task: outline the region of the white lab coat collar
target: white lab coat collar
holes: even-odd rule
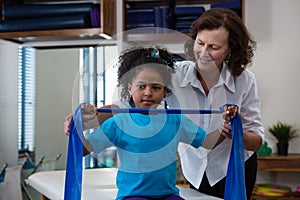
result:
[[[235,81],[233,76],[232,76],[226,63],[224,61],[223,66],[221,72],[220,77],[217,84],[214,87],[224,84],[228,89],[230,91],[233,93],[235,93]],[[196,75],[195,63],[192,64],[194,65],[190,65],[187,71],[186,75],[183,79],[180,84],[180,87],[185,87],[189,85],[190,83],[193,87],[197,87],[201,89],[202,92],[202,87]]]

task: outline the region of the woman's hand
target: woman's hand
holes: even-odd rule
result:
[[[97,113],[98,115],[97,107],[91,104],[84,103],[81,107],[82,111],[82,117],[83,129],[85,130],[90,128],[94,128],[99,126],[99,123],[97,119]]]
[[[84,103],[86,104],[82,104],[81,109],[82,107],[82,115],[83,129],[86,129],[90,127],[98,127],[96,126],[97,124],[99,127],[99,124],[97,120],[97,109],[94,105],[88,104]],[[64,128],[64,133],[67,135],[71,134],[70,133],[70,126],[71,120],[73,116],[73,112],[65,117]],[[96,125],[94,124],[96,123]]]
[[[222,136],[226,137],[224,138],[228,138],[232,139],[231,127],[231,123],[227,121],[224,121],[224,122],[220,128],[219,130]]]
[[[228,138],[232,139],[231,125],[230,120],[235,117],[238,111],[238,106],[232,105],[230,106],[224,106],[223,118],[226,120],[224,122],[221,126],[219,130],[222,136],[226,137],[224,138]]]
[[[64,131],[66,135],[69,135],[70,131],[70,126],[71,120],[73,116],[73,113],[70,114],[65,117],[64,127]]]
[[[92,105],[93,104],[84,103],[81,105],[82,113],[82,121],[86,122],[90,120],[93,120],[96,116],[97,109],[96,106]]]
[[[227,121],[231,122],[230,121],[230,119],[234,118],[236,115],[238,111],[238,106],[232,105],[230,106],[224,106],[223,118]]]

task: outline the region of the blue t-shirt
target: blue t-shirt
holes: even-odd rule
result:
[[[117,200],[132,196],[141,196],[157,198],[174,194],[178,195],[179,191],[176,185],[176,164],[177,156],[176,154],[179,142],[187,143],[195,147],[201,146],[205,140],[206,132],[201,128],[196,125],[184,115],[177,114],[167,115],[163,114],[151,115],[147,115],[136,113],[121,113],[114,116],[106,121],[97,129],[86,137],[92,146],[96,154],[108,147],[116,145],[120,161],[120,164],[117,176],[117,185],[118,189]]]

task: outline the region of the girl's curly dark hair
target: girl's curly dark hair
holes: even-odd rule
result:
[[[170,92],[171,84],[171,75],[174,71],[174,60],[172,56],[165,48],[151,47],[138,47],[134,46],[123,51],[119,57],[118,80],[118,85],[121,86],[121,99],[129,99],[130,95],[128,91],[128,85],[142,69],[146,68],[150,68],[160,73],[163,79],[165,86],[166,92]]]
[[[203,13],[198,19],[194,21],[190,28],[189,36],[190,34],[191,39],[186,42],[185,47],[185,51],[189,59],[194,60],[193,46],[196,38],[199,31],[205,30],[213,30],[218,28],[223,27],[229,32],[229,36],[228,41],[230,52],[230,56],[225,61],[229,67],[230,71],[233,76],[239,76],[246,68],[246,66],[252,62],[253,52],[256,48],[256,42],[250,38],[250,34],[247,29],[242,20],[235,12],[229,9],[223,8],[214,8]]]

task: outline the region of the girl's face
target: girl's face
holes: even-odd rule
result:
[[[147,68],[143,68],[135,77],[132,81],[128,86],[128,90],[133,99],[134,102],[137,108],[154,108],[158,106],[161,102],[165,94],[165,90],[164,83],[162,76],[157,72],[151,69]]]
[[[207,30],[207,29],[199,31],[195,40],[194,47],[194,55],[200,71],[210,70],[209,69],[205,69],[209,66],[217,66],[219,70],[222,68],[222,64],[227,55],[230,51],[228,44],[228,40],[229,34],[227,30],[223,27],[220,27],[220,28],[212,30]],[[214,62],[214,64],[213,65],[210,63]]]

